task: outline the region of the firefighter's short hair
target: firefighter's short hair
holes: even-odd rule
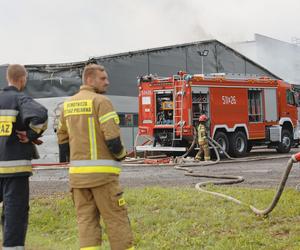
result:
[[[9,82],[15,82],[19,80],[19,79],[23,77],[27,77],[27,71],[23,65],[17,64],[10,64],[7,69],[7,78]]]
[[[105,71],[105,70],[104,66],[97,64],[91,63],[93,64],[90,64],[86,65],[83,71],[82,75],[82,79],[83,83],[86,83],[86,81],[88,77],[92,77],[95,76],[95,72],[97,71],[101,71],[101,72]]]

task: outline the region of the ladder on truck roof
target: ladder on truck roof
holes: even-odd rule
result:
[[[173,96],[174,107],[173,120],[173,141],[178,140],[182,140],[183,128],[184,123],[183,118],[183,104],[185,92],[185,82],[182,76],[178,80],[178,75],[174,76],[173,77],[173,89],[174,87]],[[176,134],[180,134],[177,137]]]

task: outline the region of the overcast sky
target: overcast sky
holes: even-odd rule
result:
[[[86,60],[91,57],[176,44],[211,39],[217,39],[225,43],[237,41],[253,40],[255,32],[261,34],[285,41],[291,42],[292,37],[300,37],[300,0],[178,0],[0,0],[0,64],[12,63],[35,64],[72,62]]]

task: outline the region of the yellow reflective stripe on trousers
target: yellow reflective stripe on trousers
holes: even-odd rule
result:
[[[32,172],[32,166],[17,166],[11,167],[13,166],[9,166],[7,167],[0,167],[0,174],[8,174],[13,173],[28,172]]]
[[[85,247],[79,249],[81,250],[100,250],[101,249],[100,246],[92,246],[90,247]]]
[[[14,116],[0,116],[0,122],[16,122],[16,117]]]
[[[91,160],[96,160],[97,158],[97,144],[96,137],[95,122],[93,117],[89,117],[88,119],[89,127],[89,136],[90,148]]]
[[[132,247],[127,249],[125,250],[134,250],[136,248]]]
[[[100,117],[99,116],[99,121],[100,123],[104,123],[113,118],[114,118],[117,124],[119,123],[119,119],[118,115],[115,111],[111,111],[113,112],[110,112]]]
[[[120,168],[111,166],[83,166],[77,167],[79,166],[74,167],[70,166],[69,169],[69,173],[72,174],[76,174],[93,173],[107,173],[120,174],[121,170]]]

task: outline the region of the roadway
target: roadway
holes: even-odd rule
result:
[[[249,157],[259,157],[260,160],[254,161],[247,160],[242,162],[223,161],[214,165],[192,167],[193,171],[208,175],[236,175],[243,176],[246,180],[242,183],[236,185],[240,186],[258,188],[274,188],[279,184],[282,175],[286,167],[289,157],[294,153],[298,152],[300,149],[293,149],[290,154],[280,155],[273,150],[265,149],[254,149],[249,155]],[[183,171],[176,170],[171,166],[166,165],[150,166],[141,165],[137,164],[136,166],[124,166],[120,178],[122,186],[126,188],[131,187],[161,186],[166,187],[176,187],[181,186],[192,187],[198,182],[208,180],[204,178],[198,178],[185,176]],[[68,181],[68,169],[60,167],[54,168],[42,167],[34,170],[33,176],[30,178],[31,192],[33,196],[48,195],[54,193],[69,192]],[[295,163],[288,180],[287,186],[294,187],[300,183],[300,167],[299,163]]]

